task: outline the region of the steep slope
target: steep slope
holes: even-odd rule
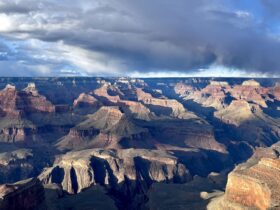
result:
[[[44,200],[44,189],[42,185],[38,179],[34,178],[35,179],[30,179],[11,184],[8,184],[0,185],[0,199],[1,197],[0,205],[0,209],[3,210],[26,210],[37,209],[39,206]]]
[[[94,148],[118,148],[122,147],[119,143],[122,139],[133,140],[139,140],[143,137],[148,134],[146,129],[139,127],[133,123],[133,120],[128,117],[117,107],[104,107],[106,106],[100,108],[97,112],[91,115],[88,115],[87,119],[79,124],[75,127],[70,130],[69,134],[61,139],[57,145],[61,149]],[[141,144],[141,141],[138,142]]]
[[[36,88],[35,83],[29,83],[27,87],[21,91],[18,92],[17,108],[21,110],[25,113],[43,112],[50,113],[55,111],[55,108],[50,101],[47,100],[46,97],[39,94],[37,89]]]
[[[16,106],[17,96],[17,92],[15,86],[9,85],[8,83],[4,89],[0,91],[0,106],[2,115],[16,118],[19,117],[20,113],[20,111],[16,109],[18,108]]]
[[[78,97],[78,98],[74,100],[73,105],[74,111],[79,113],[82,114],[88,114],[93,113],[99,109],[102,105],[95,97],[89,94],[83,93],[81,93]]]
[[[265,88],[261,86],[260,85],[259,83],[253,80],[243,81],[242,85],[235,85],[231,91],[231,96],[235,98],[236,99],[242,99],[248,101],[246,102],[251,102],[259,105],[263,107],[267,107],[266,98],[267,97],[268,99],[269,88]]]
[[[6,88],[0,91],[0,108],[2,112],[2,116],[0,118],[0,142],[7,142],[11,143],[18,142],[29,144],[35,141],[41,141],[41,138],[37,135],[38,133],[36,126],[29,117],[30,115],[39,114],[43,115],[53,113],[55,110],[55,106],[50,103],[45,97],[39,94],[34,84],[30,83],[25,89],[21,91],[17,91],[15,87],[7,84]]]
[[[280,183],[279,181],[280,177],[280,173],[279,144],[277,144],[268,149],[258,149],[253,157],[247,162],[236,167],[234,171],[229,174],[225,194],[221,197],[215,199],[209,204],[208,209],[216,209],[214,210],[223,209],[230,209],[234,210],[241,209],[258,209],[262,210],[269,209],[278,209],[280,204],[280,199],[279,195]]]
[[[143,103],[152,111],[158,115],[169,116],[182,119],[197,118],[197,116],[192,113],[187,111],[182,104],[177,101],[178,100],[170,99],[155,98],[149,93],[147,93],[140,88],[137,88],[136,91],[137,96],[137,100]]]
[[[185,100],[193,100],[198,103],[201,104],[205,107],[212,107],[216,109],[217,110],[219,110],[227,106],[230,101],[231,101],[231,97],[229,96],[229,92],[231,88],[227,82],[221,82],[211,81],[209,85],[208,85],[204,88],[200,90],[192,91],[190,91],[186,94],[180,95],[183,96]]]
[[[220,119],[224,122],[228,124],[232,124],[238,126],[243,123],[247,121],[253,120],[256,118],[254,114],[255,110],[260,108],[256,107],[258,106],[250,105],[247,101],[243,100],[233,100],[230,105],[226,108],[219,111],[214,112],[214,116]]]
[[[263,146],[269,146],[279,140],[280,134],[280,123],[279,119],[275,119],[268,115],[263,112],[259,105],[249,103],[244,100],[234,100],[228,107],[222,110],[215,112],[214,116],[227,124],[231,124],[235,126],[231,129],[233,129],[232,134],[240,140],[249,141],[252,145]]]
[[[93,149],[74,152],[70,152],[58,158],[52,167],[45,169],[39,178],[46,184],[56,183],[61,185],[63,189],[70,193],[78,193],[85,189],[98,184],[105,187],[114,199],[119,202],[119,207],[123,209],[135,209],[137,205],[142,204],[146,199],[146,193],[150,186],[154,182],[163,182],[167,183],[171,182],[180,183],[188,181],[192,178],[187,169],[173,156],[164,152],[153,150],[127,149],[128,150],[111,150]]]

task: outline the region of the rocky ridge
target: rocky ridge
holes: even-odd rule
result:
[[[270,148],[265,149],[261,148],[256,151],[252,158],[245,163],[238,166],[229,174],[225,194],[220,197],[213,200],[208,206],[208,210],[215,209],[230,209],[234,210],[241,209],[258,209],[262,210],[269,209],[278,209],[280,204],[280,199],[279,195],[280,183],[279,184],[280,172],[279,145],[278,143]]]
[[[17,209],[26,210],[30,210],[38,208],[40,205],[44,200],[44,190],[43,186],[40,181],[36,178],[32,179],[33,178],[26,180],[11,184],[8,184],[0,185],[0,209],[3,210],[19,210]]]

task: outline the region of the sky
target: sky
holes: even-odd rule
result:
[[[280,77],[280,0],[274,0],[81,0],[77,1],[69,0],[0,0],[0,76],[120,76],[143,77],[218,76],[225,77]]]

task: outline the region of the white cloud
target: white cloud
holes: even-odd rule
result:
[[[280,42],[267,32],[266,24],[255,22],[254,13],[231,6],[222,0],[209,1],[205,0],[175,0],[171,2],[167,0],[140,1],[122,0],[98,0],[94,1],[84,0],[79,1],[65,0],[12,0],[6,1],[0,0],[0,36],[5,37],[8,43],[15,43],[16,49],[11,53],[1,52],[5,57],[10,59],[9,64],[17,66],[21,64],[24,69],[30,68],[32,73],[37,68],[38,74],[44,75],[75,74],[79,71],[81,75],[121,75],[125,74],[138,75],[202,75],[216,75],[225,76],[244,75],[244,72],[257,72],[260,76],[268,72],[273,75],[279,71],[280,62],[278,58],[280,51]],[[233,6],[235,0],[229,0]],[[215,64],[218,68],[213,67]]]

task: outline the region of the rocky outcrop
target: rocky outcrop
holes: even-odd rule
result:
[[[185,166],[179,163],[175,157],[167,153],[159,151],[135,149],[119,150],[113,150],[93,149],[74,152],[70,152],[57,158],[53,166],[44,170],[44,172],[39,176],[43,183],[47,184],[54,183],[61,184],[64,190],[70,193],[78,193],[82,190],[96,184],[102,185],[118,191],[126,188],[131,191],[133,187],[138,188],[149,186],[153,182],[185,182],[191,179],[188,171]]]
[[[136,92],[138,101],[142,102],[143,103],[152,111],[158,115],[163,115],[170,116],[183,119],[194,118],[198,117],[196,116],[192,113],[187,111],[181,103],[174,99],[167,99],[155,98],[149,93],[144,92],[141,88],[137,88]]]
[[[112,103],[116,103],[121,100],[120,97],[122,94],[118,88],[114,86],[113,86],[109,83],[105,83],[99,88],[93,91],[93,95],[94,95],[103,103],[107,105],[112,105]]]
[[[279,195],[280,183],[279,181],[280,177],[280,167],[279,150],[279,146],[274,146],[269,149],[259,149],[251,159],[244,164],[237,166],[234,171],[229,174],[225,193],[222,197],[215,199],[209,204],[208,209],[212,210],[213,209],[217,210],[220,209],[230,209],[234,210],[241,209],[258,209],[262,210],[269,209],[278,209],[280,204],[280,199]]]
[[[220,119],[224,122],[228,124],[232,124],[238,126],[243,123],[243,122],[252,120],[254,119],[254,115],[253,112],[256,111],[257,107],[258,106],[253,106],[248,103],[247,101],[243,100],[233,100],[230,105],[226,108],[221,110],[214,113],[215,117],[219,118]]]
[[[191,99],[198,103],[203,105],[205,107],[212,107],[218,110],[225,108],[229,103],[230,103],[231,99],[229,95],[229,92],[231,88],[227,82],[223,82],[211,81],[209,85],[208,85],[204,88],[203,89],[194,91],[187,95],[186,95],[185,99],[187,100]]]
[[[29,210],[38,209],[39,205],[44,201],[44,189],[42,185],[38,179],[34,178],[35,179],[30,179],[22,181],[12,184],[8,184],[0,185],[0,210]]]
[[[260,83],[252,79],[251,80],[247,80],[242,83],[242,86],[249,86],[256,87],[260,87]]]
[[[122,100],[117,104],[123,109],[126,114],[131,116],[136,119],[139,119],[149,121],[155,118],[155,117],[154,113],[149,110],[146,106],[139,102],[134,101]]]
[[[261,109],[259,105],[249,103],[244,100],[235,100],[225,109],[223,109],[214,113],[214,116],[219,119],[223,122],[230,125],[235,125],[231,127],[232,130],[230,134],[236,136],[240,140],[248,142],[252,145],[259,146],[269,146],[278,141],[280,134],[279,120],[275,119],[268,115]]]
[[[234,86],[230,92],[232,97],[233,97],[236,99],[242,99],[248,101],[246,102],[251,102],[259,105],[266,108],[267,106],[266,99],[270,98],[269,97],[268,95],[269,91],[269,88],[267,88],[261,87],[259,83],[255,81],[251,80],[247,81],[244,81],[242,85],[238,85]]]
[[[11,85],[7,85],[5,89],[0,92],[0,107],[3,112],[9,117],[11,118],[20,117],[21,112],[22,113],[47,112],[53,112],[55,111],[55,107],[43,96],[39,94],[34,83],[30,83],[25,89],[21,91],[17,91],[15,87]]]
[[[187,85],[184,83],[177,83],[174,88],[175,93],[179,95],[184,96],[189,94],[193,92],[194,90],[194,88],[192,86],[188,85]]]
[[[35,141],[36,128],[33,123],[27,120],[24,120],[20,118],[15,118],[6,116],[2,118],[0,118],[0,142],[14,143],[18,142],[19,143],[28,143],[26,144],[33,142],[34,139]]]
[[[147,130],[138,126],[125,114],[121,111],[119,107],[108,107],[102,106],[98,111],[91,115],[88,115],[87,119],[79,124],[74,128],[72,128],[67,136],[63,137],[57,145],[61,149],[70,149],[79,147],[82,148],[119,148],[123,147],[118,143],[123,139],[126,139],[127,141],[134,140],[140,140],[148,135]]]
[[[55,106],[43,96],[39,94],[34,83],[29,83],[27,87],[20,91],[16,90],[15,86],[7,85],[6,88],[0,91],[0,108],[2,116],[0,116],[0,142],[6,142],[13,143],[18,142],[28,144],[37,141],[37,142],[41,140],[37,135],[37,130],[36,126],[29,117],[32,115],[36,115],[37,120],[39,118],[43,119],[43,116],[50,114],[55,112]],[[43,115],[40,117],[39,115]]]
[[[74,101],[73,106],[76,107],[83,108],[90,107],[94,107],[98,105],[98,103],[97,99],[96,99],[91,95],[83,93],[81,93],[78,98]]]
[[[164,148],[167,149],[172,149],[172,147],[179,148],[197,148],[216,151],[223,153],[227,153],[224,145],[219,143],[215,138],[215,135],[212,127],[209,125],[199,121],[198,122],[189,120],[191,121],[165,121],[167,122],[156,121],[156,126],[150,128],[150,131],[156,140],[157,140],[156,147],[160,149]]]
[[[26,88],[18,93],[19,97],[18,98],[17,105],[18,109],[23,110],[23,112],[27,113],[42,112],[51,113],[55,111],[55,107],[51,102],[46,99],[46,97],[39,94],[34,83],[29,83],[27,87],[28,88]]]
[[[17,108],[17,99],[18,95],[17,94],[16,87],[8,84],[1,92],[0,90],[0,108],[2,112],[2,114],[6,115],[10,117],[17,118],[20,116],[20,112]]]
[[[271,94],[273,95],[274,99],[278,100],[279,102],[280,100],[280,83],[278,83],[275,85],[276,86],[271,89]]]
[[[16,149],[14,150],[0,153],[0,183],[13,182],[28,178],[29,177],[33,174],[34,169],[33,162],[34,164],[32,150],[26,149]]]

